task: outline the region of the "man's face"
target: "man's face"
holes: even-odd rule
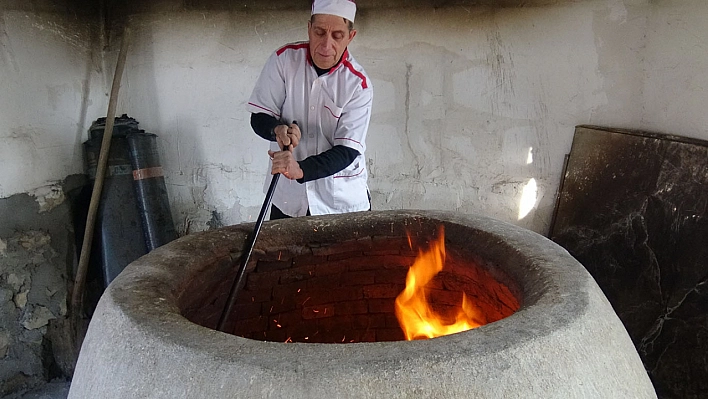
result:
[[[334,66],[339,60],[345,50],[356,34],[356,30],[349,31],[347,24],[343,18],[338,16],[323,14],[316,14],[308,25],[309,47],[311,56],[316,66],[322,69],[328,69]]]

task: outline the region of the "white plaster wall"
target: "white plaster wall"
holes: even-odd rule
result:
[[[158,134],[161,156],[176,224],[182,233],[205,229],[216,212],[226,225],[256,219],[262,200],[262,186],[267,164],[267,143],[252,132],[245,105],[262,63],[279,41],[287,40],[288,35],[259,30],[260,16],[225,13],[195,13],[148,14],[136,16],[131,20],[132,41],[119,108],[138,120],[146,131]],[[279,21],[281,29],[289,24],[291,37],[298,31],[297,24]],[[287,19],[289,15],[273,13],[270,20]]]
[[[548,229],[565,154],[569,150],[575,125],[589,123],[639,127],[642,115],[642,75],[641,62],[648,6],[641,2],[599,1],[533,8],[464,8],[384,10],[362,10],[356,22],[359,32],[350,49],[372,78],[375,89],[374,111],[367,143],[374,209],[421,208],[483,213],[542,232]],[[138,38],[131,49],[122,108],[159,136],[174,213],[182,231],[205,228],[215,211],[226,224],[255,219],[263,199],[262,189],[267,163],[265,142],[252,133],[244,107],[263,62],[274,49],[287,42],[306,39],[307,12],[196,12],[135,15],[131,23]],[[530,212],[520,219],[520,201],[526,186],[530,196]]]
[[[706,116],[708,56],[706,49],[708,4],[702,0],[592,0],[560,2],[554,6],[515,8],[469,7],[361,10],[357,19],[358,34],[350,49],[366,69],[375,86],[374,110],[367,144],[374,209],[420,208],[482,213],[544,233],[548,230],[565,154],[569,151],[575,125],[588,124],[644,129],[708,139]],[[160,8],[131,16],[132,39],[118,110],[137,119],[144,129],[157,134],[175,220],[182,233],[205,229],[210,219],[229,224],[255,219],[263,199],[262,188],[267,166],[266,143],[252,132],[244,107],[263,62],[274,49],[287,42],[306,39],[307,11],[157,12]],[[87,96],[82,85],[92,75],[87,60],[62,33],[51,33],[50,44],[36,38],[35,23],[16,24],[5,17],[3,28],[16,33],[2,36],[2,49],[0,147],[0,197],[27,190],[80,169],[80,143],[90,122],[106,112],[105,91],[112,77],[118,41],[107,52],[101,84],[92,84]],[[39,52],[52,51],[60,66],[32,65],[33,56],[19,57],[19,49],[30,44]],[[61,134],[54,132],[33,110],[42,110],[43,115],[70,115]],[[35,88],[31,98],[18,105],[4,91],[8,84],[17,93],[25,84]],[[67,85],[56,110],[52,109],[50,85]],[[520,218],[521,201],[525,187],[531,210]],[[18,165],[33,163],[32,170],[14,172]],[[86,96],[96,104],[82,107]],[[41,72],[39,81],[27,68]],[[51,166],[59,170],[52,174],[43,171]]]
[[[37,188],[83,171],[81,142],[85,139],[88,119],[105,111],[101,64],[99,50],[101,46],[94,46],[98,33],[96,27],[74,16],[47,12],[37,13],[4,9],[0,6],[0,198],[23,192],[32,192]]]
[[[637,65],[637,53],[601,49],[603,39],[633,44],[640,39],[643,31],[641,21],[614,23],[607,16],[612,11],[606,2],[587,3],[528,9],[476,9],[456,8],[425,12],[388,13],[365,25],[374,34],[362,35],[359,45],[365,46],[364,54],[377,62],[369,70],[385,97],[379,96],[372,124],[370,162],[376,206],[390,208],[438,208],[486,214],[542,232],[547,232],[565,155],[569,150],[575,125],[586,123],[635,125],[640,115],[640,104],[616,98],[616,91],[608,87],[607,80],[615,71],[601,65],[603,55],[623,64]],[[635,67],[629,66],[620,84],[630,99],[639,93],[641,79],[632,77]],[[528,200],[526,212],[521,211],[525,188]]]
[[[708,101],[708,2],[697,0],[660,0],[649,11],[647,34],[646,56],[642,66],[647,78],[643,87],[643,114],[642,125],[651,130],[671,132],[681,135],[703,139],[708,139],[708,113],[705,108]]]

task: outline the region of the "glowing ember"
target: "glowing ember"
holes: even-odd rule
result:
[[[444,230],[441,225],[438,240],[432,243],[430,249],[426,252],[420,251],[415,263],[411,266],[406,278],[406,287],[397,297],[395,303],[396,316],[407,340],[424,339],[447,335],[475,328],[487,323],[486,317],[477,306],[467,299],[466,294],[462,294],[461,304],[455,317],[443,317],[435,312],[428,302],[426,285],[442,270],[445,262]]]

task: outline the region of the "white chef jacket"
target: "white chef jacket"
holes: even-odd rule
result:
[[[292,152],[297,161],[319,154],[337,145],[343,145],[357,150],[360,155],[345,169],[333,175],[301,184],[293,180],[280,179],[273,197],[273,204],[288,216],[304,216],[309,208],[312,215],[361,211],[370,209],[365,158],[365,141],[370,119],[373,94],[372,84],[365,72],[346,49],[340,62],[332,68],[330,72],[318,77],[311,60],[308,42],[299,42],[283,46],[272,54],[263,68],[247,105],[248,112],[257,113],[268,113],[287,125],[296,120],[302,134],[300,143]],[[271,180],[270,165],[264,188],[266,193]],[[271,145],[272,151],[281,151],[275,141]]]

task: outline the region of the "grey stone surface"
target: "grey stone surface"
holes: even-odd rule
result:
[[[0,396],[23,390],[44,382],[46,377],[43,362],[43,338],[50,320],[66,315],[66,284],[59,271],[52,266],[57,262],[57,252],[51,247],[51,238],[47,233],[39,231],[26,231],[17,233],[7,238],[7,255],[0,257],[0,286],[4,290],[0,297],[5,300],[0,304],[0,355],[4,354],[0,359]],[[48,288],[54,289],[60,287],[64,290],[54,298],[45,294]]]
[[[60,381],[53,381],[40,386],[26,393],[13,395],[7,397],[4,399],[66,399],[68,396],[70,386],[70,382]]]
[[[659,396],[663,398],[708,398],[708,273],[708,164],[708,141],[657,133],[580,125],[576,130],[557,209],[556,221],[549,236],[576,257],[588,270],[600,286],[625,326],[641,357]]]
[[[47,379],[66,377],[73,369],[75,356],[73,349],[60,355],[55,351],[60,347],[58,337],[68,337],[67,309],[68,285],[74,261],[75,249],[72,232],[66,226],[72,226],[70,205],[65,193],[81,185],[84,180],[80,177],[69,177],[64,182],[36,191],[34,195],[21,194],[0,200],[0,306],[0,396],[20,393],[46,383]]]
[[[210,272],[217,279],[228,272],[216,260],[230,256],[236,259],[253,224],[246,224],[190,235],[158,249],[130,265],[109,287],[99,304],[84,341],[68,398],[224,398],[241,397],[328,398],[368,397],[377,398],[656,398],[655,392],[623,326],[589,273],[563,249],[538,234],[488,218],[443,212],[411,211],[391,211],[305,218],[265,223],[256,250],[298,245],[305,241],[326,243],[384,234],[402,236],[409,227],[432,229],[442,222],[446,228],[447,245],[465,248],[500,268],[518,284],[522,307],[512,316],[476,329],[430,340],[347,344],[290,344],[256,341],[218,332],[189,322],[180,314],[179,295],[191,280]]]

